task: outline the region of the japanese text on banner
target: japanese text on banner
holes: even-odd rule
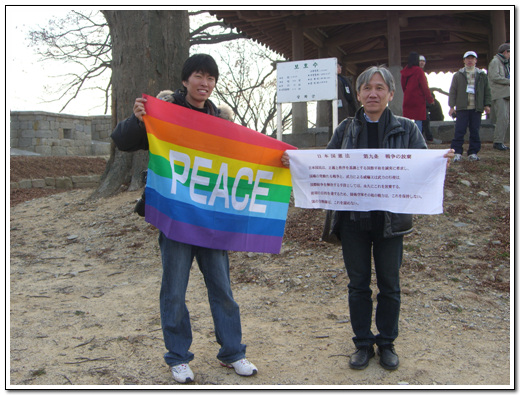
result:
[[[405,149],[356,149],[352,150],[288,150],[295,203],[296,207],[309,208],[318,208],[343,211],[366,211],[379,210],[397,213],[422,214],[442,214],[443,191],[446,168],[445,150]]]

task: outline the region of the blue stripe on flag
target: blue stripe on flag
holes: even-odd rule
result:
[[[225,203],[223,198],[219,197],[215,199],[214,205],[210,206],[194,202],[190,196],[189,187],[178,183],[175,196],[171,194],[171,187],[172,179],[160,176],[149,169],[147,177],[147,188],[152,188],[166,199],[172,199],[203,210],[207,210],[209,206],[213,211],[240,216],[246,215],[252,217],[280,220],[286,221],[288,207],[288,203],[283,203],[264,200],[256,200],[256,204],[266,205],[265,213],[252,212],[246,211],[249,206],[251,199],[250,195],[247,209],[239,210],[234,209],[231,203],[231,195],[229,198],[229,207],[225,208]],[[196,193],[205,196],[208,202],[212,192],[195,189]],[[240,203],[245,198],[236,197]]]
[[[147,186],[145,191],[146,197],[146,204],[150,205],[174,220],[212,229],[238,233],[265,235],[282,237],[284,233],[285,223],[285,218],[282,220],[231,214],[217,211],[201,209],[201,208],[194,209],[194,205],[185,202],[167,199],[162,196],[156,191]]]

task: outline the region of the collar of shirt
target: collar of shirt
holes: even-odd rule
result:
[[[365,114],[367,113],[363,113],[364,116],[366,121],[370,123],[378,123],[378,120],[376,121],[369,120],[371,119]]]

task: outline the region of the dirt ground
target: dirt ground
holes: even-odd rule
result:
[[[231,370],[219,366],[216,356],[218,351],[204,283],[197,266],[193,266],[187,297],[192,322],[195,382],[187,387],[242,386],[246,388],[318,388],[329,385],[333,388],[387,386],[466,388],[473,385],[488,388],[513,388],[510,297],[510,152],[499,152],[484,144],[480,162],[451,164],[445,183],[444,215],[415,216],[415,232],[406,237],[402,279],[402,308],[396,349],[402,362],[398,370],[390,372],[381,367],[376,356],[362,372],[348,368],[349,355],[354,351],[347,299],[347,279],[339,247],[320,241],[324,212],[290,207],[282,251],[279,255],[230,252],[233,292],[241,308],[243,341],[247,346],[247,356],[260,370],[255,377],[239,377]],[[10,214],[10,276],[8,284],[10,294],[8,387],[95,386],[139,385],[152,387],[176,385],[163,359],[163,346],[158,300],[161,272],[157,230],[131,211],[141,191],[128,192],[95,201],[88,199],[94,190],[46,191],[12,192]],[[104,172],[104,159],[98,159],[97,166],[83,158],[51,158],[45,170],[39,157],[11,157],[11,178],[29,178],[64,170],[67,175],[80,175],[87,171]]]

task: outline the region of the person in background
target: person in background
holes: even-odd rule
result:
[[[419,65],[419,54],[416,52],[410,52],[408,59],[408,63],[406,67],[401,70],[401,84],[404,95],[403,102],[403,116],[410,119],[414,120],[422,133],[423,130],[423,123],[426,119],[426,107],[425,103],[433,104],[434,100],[429,89],[428,83],[424,72]]]
[[[423,122],[422,127],[422,132],[424,137],[427,142],[433,142],[433,136],[431,132],[430,125],[430,105],[426,99],[425,103],[426,109],[426,118]],[[421,55],[419,57],[419,65],[424,72],[424,70],[426,63],[426,61],[425,56]],[[433,94],[430,89],[430,91],[435,102],[435,98]]]
[[[459,162],[462,158],[464,138],[468,126],[470,133],[469,139],[468,158],[471,162],[481,160],[477,155],[481,148],[481,144],[479,132],[482,115],[482,111],[489,115],[491,103],[491,95],[487,76],[486,72],[477,68],[477,53],[473,51],[466,51],[463,56],[464,67],[459,70],[453,75],[449,93],[449,116],[456,117],[454,138],[451,143],[451,147],[455,152],[454,162]]]
[[[354,90],[348,78],[343,76],[341,73],[342,71],[342,67],[340,63],[337,64],[338,88],[338,124],[344,119],[350,116],[353,116],[359,107],[359,105],[355,97]]]
[[[419,58],[419,66],[424,70],[426,62],[425,56],[424,55],[420,55]]]
[[[507,150],[510,148],[504,145],[505,136],[509,136],[510,130],[510,44],[506,43],[499,46],[498,53],[494,56],[489,65],[488,72],[488,76],[493,108],[494,108],[496,119],[493,144],[493,148],[499,150]]]
[[[164,356],[165,361],[169,366],[174,380],[180,383],[188,383],[194,381],[194,375],[188,363],[195,357],[189,350],[192,342],[192,334],[189,314],[185,300],[191,266],[195,257],[204,278],[214,324],[216,340],[220,347],[217,358],[222,366],[234,369],[239,376],[250,376],[256,374],[259,369],[245,358],[246,345],[241,343],[242,335],[239,306],[235,301],[231,290],[228,251],[213,249],[182,243],[169,239],[160,231],[159,243],[162,259],[163,273],[160,294],[160,305],[161,321],[165,345],[167,352]],[[196,54],[187,59],[184,63],[181,76],[184,88],[176,91],[160,91],[158,98],[190,109],[196,112],[220,117],[220,111],[209,98],[218,80],[219,72],[216,62],[210,55]],[[143,117],[146,113],[144,104],[147,99],[137,98],[134,104],[132,116],[120,122],[111,136],[118,148],[123,151],[149,150],[148,141]]]
[[[436,98],[434,93],[432,90],[431,94],[434,99],[434,104],[430,106],[429,111],[429,115],[430,121],[444,121],[444,116],[441,104],[440,103]]]
[[[401,305],[399,272],[403,255],[403,235],[412,232],[412,215],[378,211],[359,212],[355,211],[335,211],[332,227],[334,232],[341,242],[344,262],[349,279],[348,296],[351,323],[354,334],[353,341],[357,350],[350,356],[349,368],[361,370],[367,367],[371,358],[375,356],[374,345],[377,345],[380,365],[387,370],[396,370],[399,365],[399,358],[394,347],[394,342],[398,335],[398,324]],[[326,149],[427,149],[426,144],[417,126],[412,120],[394,115],[387,106],[394,96],[395,82],[391,73],[386,67],[374,66],[365,70],[358,78],[356,84],[357,97],[362,106],[356,113],[354,118],[347,118],[337,127]],[[378,290],[375,323],[379,334],[375,335],[371,330],[373,308],[371,282],[373,256]],[[289,156],[286,151],[282,157],[282,162],[285,166],[290,167]],[[453,149],[445,155],[448,160],[453,157]]]

